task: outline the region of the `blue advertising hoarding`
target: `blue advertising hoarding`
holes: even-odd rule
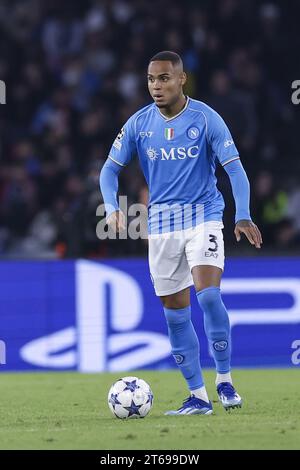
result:
[[[160,301],[155,295],[149,274],[147,261],[143,259],[123,259],[125,260],[87,261],[0,262],[0,371],[11,370],[78,370],[83,372],[126,371],[140,368],[163,369],[176,366],[171,355],[164,316]],[[232,330],[233,352],[232,367],[296,367],[300,365],[300,259],[271,259],[228,259],[221,287],[224,301],[229,313]],[[202,367],[213,367],[213,361],[209,353],[203,326],[202,314],[193,289],[191,297],[193,321],[200,341]]]

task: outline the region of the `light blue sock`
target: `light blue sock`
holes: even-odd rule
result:
[[[219,287],[209,287],[200,291],[196,294],[200,306],[204,314],[204,326],[210,348],[216,364],[216,369],[218,373],[227,373],[230,371],[231,345],[230,324],[227,310],[223,303],[221,296]]]
[[[199,356],[199,342],[191,320],[191,307],[190,306],[180,309],[172,309],[164,308],[165,316],[167,321],[169,337],[172,349],[172,354],[186,381],[190,390],[194,390],[204,386]]]

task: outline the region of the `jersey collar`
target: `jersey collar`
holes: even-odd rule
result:
[[[179,116],[184,113],[188,106],[190,101],[190,99],[187,95],[186,103],[184,107],[179,113],[172,117],[168,118],[164,115],[161,112],[157,106],[156,107],[158,112],[161,116],[166,122],[170,122],[170,121],[175,119]]]

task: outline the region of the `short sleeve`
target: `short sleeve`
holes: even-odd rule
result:
[[[222,166],[223,166],[230,162],[239,158],[239,154],[232,137],[230,132],[226,124],[220,115],[212,110],[206,115],[207,119],[207,134],[209,143],[210,143],[213,154],[218,159]]]
[[[135,136],[133,126],[133,118],[131,117],[124,125],[115,139],[110,150],[109,154],[109,158],[118,164],[122,166],[126,166],[130,161],[136,149]]]

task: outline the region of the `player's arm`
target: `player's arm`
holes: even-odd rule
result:
[[[219,161],[226,171],[229,176],[236,207],[235,226],[235,235],[238,242],[243,232],[251,244],[260,249],[262,241],[262,237],[258,228],[251,219],[249,207],[250,195],[250,186],[247,176],[239,158],[239,154],[228,128],[221,116],[212,110],[207,113],[207,136],[213,152],[213,156],[217,157]]]
[[[120,211],[117,199],[118,190],[119,182],[118,183],[119,174],[122,168],[122,166],[118,164],[109,158],[108,158],[102,168],[100,175],[100,187],[105,205],[106,213],[106,218],[107,224],[113,228],[117,232],[125,228],[125,218],[124,214]]]
[[[262,237],[260,231],[256,225],[252,222],[249,209],[250,197],[250,185],[245,171],[239,158],[238,157],[226,163],[223,166],[230,179],[236,209],[235,222],[236,223],[234,231],[237,241],[240,241],[242,232],[253,246],[254,244],[256,248],[260,248],[262,243]]]
[[[125,228],[125,216],[119,208],[117,198],[119,182],[118,181],[120,171],[128,164],[131,159],[135,149],[135,144],[132,120],[134,119],[130,118],[121,130],[112,145],[108,158],[102,168],[100,175],[100,189],[102,193],[106,211],[106,220],[108,225],[117,232]]]

